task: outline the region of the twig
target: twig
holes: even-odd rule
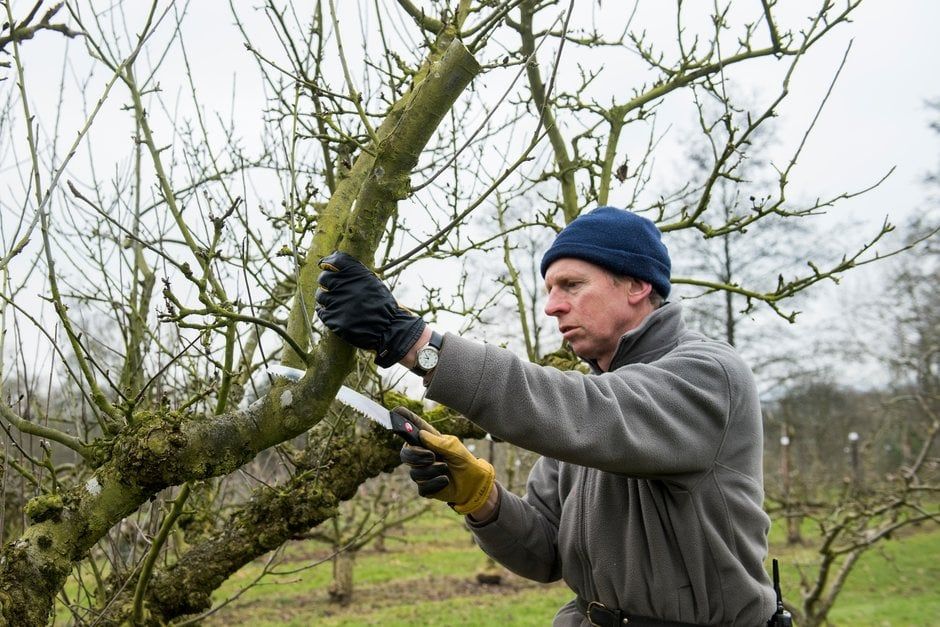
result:
[[[528,160],[528,156],[543,138],[547,135],[547,131],[543,131],[541,135],[535,136],[526,149],[514,163],[484,191],[482,195],[457,216],[442,229],[404,254],[376,269],[383,273],[406,261],[417,253],[443,238],[457,226],[489,196],[511,174],[523,163]]]
[[[535,61],[535,56],[541,46],[546,41],[547,36],[541,39],[535,49],[526,59],[507,88],[486,115],[480,124],[446,162],[443,166],[442,166],[425,181],[415,186],[411,187],[410,192],[414,194],[429,185],[439,176],[450,168],[464,150],[469,147],[478,134],[485,128],[490,120],[515,86],[525,71],[528,64]],[[561,19],[561,14],[556,19],[555,24]],[[539,129],[535,129],[538,135]],[[565,27],[567,28],[567,21]]]
[[[185,483],[173,503],[171,510],[163,521],[157,534],[154,538],[141,567],[134,593],[132,616],[133,624],[143,624],[143,614],[144,600],[146,589],[152,575],[154,566],[159,555],[168,538],[171,531],[182,512],[190,493],[190,483]]]
[[[195,617],[176,623],[174,623],[175,627],[183,627],[189,625],[196,625],[206,618],[214,614],[229,604],[237,600],[240,596],[253,587],[270,572],[269,570],[274,562],[279,557],[283,544],[272,553],[266,562],[259,575],[249,582],[235,593],[224,600],[207,611]]]
[[[362,106],[362,97],[356,89],[351,76],[343,47],[338,19],[337,17],[333,0],[329,0],[330,11],[337,43],[338,52],[350,98],[357,111],[367,133],[373,144],[378,145],[378,140],[375,131],[372,127]]]
[[[53,428],[34,423],[17,415],[6,402],[0,401],[0,415],[8,422],[22,432],[56,442],[74,451],[87,461],[91,461],[93,457],[93,449],[84,443],[80,439]]]

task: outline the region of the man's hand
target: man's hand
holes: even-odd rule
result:
[[[406,445],[401,450],[401,460],[410,467],[410,476],[417,485],[420,496],[446,501],[459,514],[468,514],[478,510],[485,505],[494,487],[495,472],[490,462],[473,456],[457,437],[450,435],[441,435],[433,426],[403,407],[393,409],[420,427],[419,436],[425,447]]]
[[[353,257],[343,252],[335,252],[320,260],[319,288],[316,293],[317,308],[316,313],[327,327],[345,341],[359,348],[376,352],[375,363],[382,367],[388,367],[400,361],[419,339],[426,325],[424,321],[407,309],[399,305],[384,283],[371,271]]]

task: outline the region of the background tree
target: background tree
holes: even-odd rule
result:
[[[393,483],[387,477],[380,481],[373,480],[360,486],[356,498],[343,504],[338,515],[329,520],[327,524],[318,526],[305,536],[328,544],[333,550],[330,560],[333,568],[333,580],[328,591],[330,601],[346,606],[352,601],[354,593],[354,566],[357,553],[378,538],[384,538],[392,530],[428,511],[430,503],[401,497],[400,491],[409,488],[408,479],[399,474],[398,481]]]
[[[795,488],[789,515],[795,519],[805,515],[819,531],[818,557],[798,565],[802,596],[794,608],[800,624],[823,625],[862,556],[915,526],[940,522],[936,496],[940,487],[940,461],[935,452],[940,426],[940,354],[938,350],[938,289],[937,204],[931,191],[937,179],[933,174],[926,178],[930,201],[904,228],[907,242],[922,241],[919,254],[893,259],[855,300],[849,320],[852,335],[843,339],[846,362],[868,359],[881,365],[890,377],[888,385],[880,388],[861,385],[851,388],[823,380],[794,386],[773,405],[774,417],[793,427],[791,442]],[[771,459],[783,454],[771,437],[767,446]]]
[[[686,285],[677,291],[695,325],[711,337],[722,339],[735,347],[746,359],[767,393],[781,380],[796,377],[787,354],[791,349],[791,325],[746,296],[719,286],[764,285],[769,289],[785,274],[796,274],[805,263],[800,252],[805,249],[826,250],[806,220],[794,220],[785,216],[771,215],[766,218],[757,233],[730,231],[711,237],[701,237],[700,233],[685,231],[676,234],[681,250],[690,252],[676,260],[676,273],[710,277],[713,285]],[[742,160],[733,178],[721,178],[715,183],[708,214],[716,221],[728,222],[747,213],[754,204],[772,196],[778,183],[769,155],[780,141],[773,133],[772,127],[763,127],[751,137],[747,158]],[[709,174],[713,147],[703,142],[690,148],[690,183],[702,185]],[[773,348],[764,342],[770,327],[777,336]],[[791,308],[802,307],[800,294],[788,301]]]
[[[936,501],[940,466],[934,451],[940,426],[937,349],[937,269],[935,252],[903,265],[917,268],[912,274],[907,268],[885,280],[880,328],[896,339],[881,346],[891,348],[882,358],[894,371],[891,388],[882,392],[837,391],[813,392],[815,410],[829,406],[831,413],[796,429],[796,441],[818,458],[804,465],[816,488],[816,499],[807,499],[805,512],[820,530],[819,559],[800,566],[802,597],[798,611],[800,624],[823,625],[861,555],[912,526],[927,522],[940,522]],[[903,308],[889,308],[887,303],[906,302]],[[804,422],[812,413],[803,411],[798,414]],[[828,463],[823,462],[821,455],[830,455]]]
[[[376,429],[355,429],[350,417],[331,418],[328,410],[341,382],[369,390],[389,406],[404,402],[393,377],[378,379],[347,345],[318,329],[313,312],[318,258],[338,248],[367,261],[396,286],[396,294],[435,324],[478,323],[504,298],[515,299],[522,321],[534,320],[538,278],[523,251],[594,205],[615,202],[652,216],[668,234],[686,230],[708,237],[759,231],[769,218],[805,219],[854,192],[795,205],[786,194],[789,173],[804,144],[793,147],[771,194],[732,214],[710,212],[719,181],[735,180],[759,128],[771,122],[800,62],[834,29],[843,28],[859,2],[821,3],[806,17],[780,16],[774,1],[741,10],[721,3],[693,18],[681,2],[672,8],[672,32],[655,38],[647,28],[665,9],[606,7],[593,14],[574,2],[430,2],[421,7],[404,0],[372,6],[267,4],[260,10],[231,8],[266,96],[262,137],[245,137],[237,124],[206,109],[189,50],[193,37],[186,8],[172,3],[66,3],[68,28],[80,33],[91,74],[77,78],[66,63],[58,73],[30,69],[31,44],[12,39],[5,115],[6,166],[18,175],[3,202],[2,315],[16,360],[5,353],[2,372],[10,402],[0,406],[10,433],[6,470],[22,475],[30,495],[23,531],[5,547],[0,567],[0,611],[9,624],[42,624],[70,573],[85,584],[79,598],[63,597],[78,623],[160,623],[209,610],[212,591],[243,565],[330,520],[367,479],[398,465],[398,442]],[[771,287],[723,284],[693,276],[676,276],[676,283],[731,291],[789,318],[789,297],[876,258],[875,245],[891,229],[887,225],[844,256],[823,260],[803,251],[807,270],[784,274]],[[658,108],[668,101],[697,117],[711,152],[700,184],[655,177]],[[736,69],[760,60],[779,71],[779,91],[752,108],[735,103]],[[297,384],[275,379],[268,394],[256,389],[267,365],[279,361],[307,372]],[[423,413],[442,429],[465,436],[481,434],[459,417],[437,408]],[[61,417],[24,392],[38,381],[70,403]],[[547,359],[546,329],[529,324],[524,348],[530,358]],[[60,83],[58,107],[41,110],[33,89],[53,77]],[[477,270],[494,249],[509,259],[498,283]],[[635,68],[630,90],[596,78],[623,67]],[[103,148],[111,126],[126,129],[122,151],[115,156]],[[32,21],[4,1],[10,33]],[[719,113],[707,115],[703,99],[720,102]],[[560,72],[578,62],[582,73]]]

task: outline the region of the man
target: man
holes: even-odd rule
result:
[[[509,351],[449,334],[442,338],[397,303],[378,278],[349,256],[337,252],[323,260],[318,313],[326,325],[352,344],[375,352],[378,366],[399,362],[424,376],[428,397],[460,412],[497,437],[542,455],[530,473],[525,497],[517,497],[495,482],[492,465],[471,455],[454,436],[442,436],[421,420],[422,447],[405,446],[401,452],[422,495],[442,499],[463,515],[483,550],[515,573],[544,583],[563,578],[578,596],[558,611],[554,625],[764,625],[775,610],[774,592],[764,568],[769,520],[762,508],[762,426],[757,391],[751,372],[731,347],[685,328],[679,303],[662,304],[669,295],[671,261],[654,223],[628,211],[603,207],[580,216],[560,232],[540,263],[547,293],[546,314],[557,319],[559,331],[575,353],[590,365],[593,373],[566,372],[525,362]]]

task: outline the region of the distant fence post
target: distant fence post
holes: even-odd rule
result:
[[[856,431],[851,431],[848,435],[849,446],[848,447],[851,470],[851,478],[853,493],[858,494],[863,488],[863,471],[860,459],[860,436]]]
[[[794,509],[792,502],[791,490],[792,474],[792,459],[790,429],[788,424],[784,422],[781,427],[780,445],[781,449],[780,460],[780,469],[784,507],[784,513],[787,529],[787,545],[802,543],[800,528],[800,517]]]

